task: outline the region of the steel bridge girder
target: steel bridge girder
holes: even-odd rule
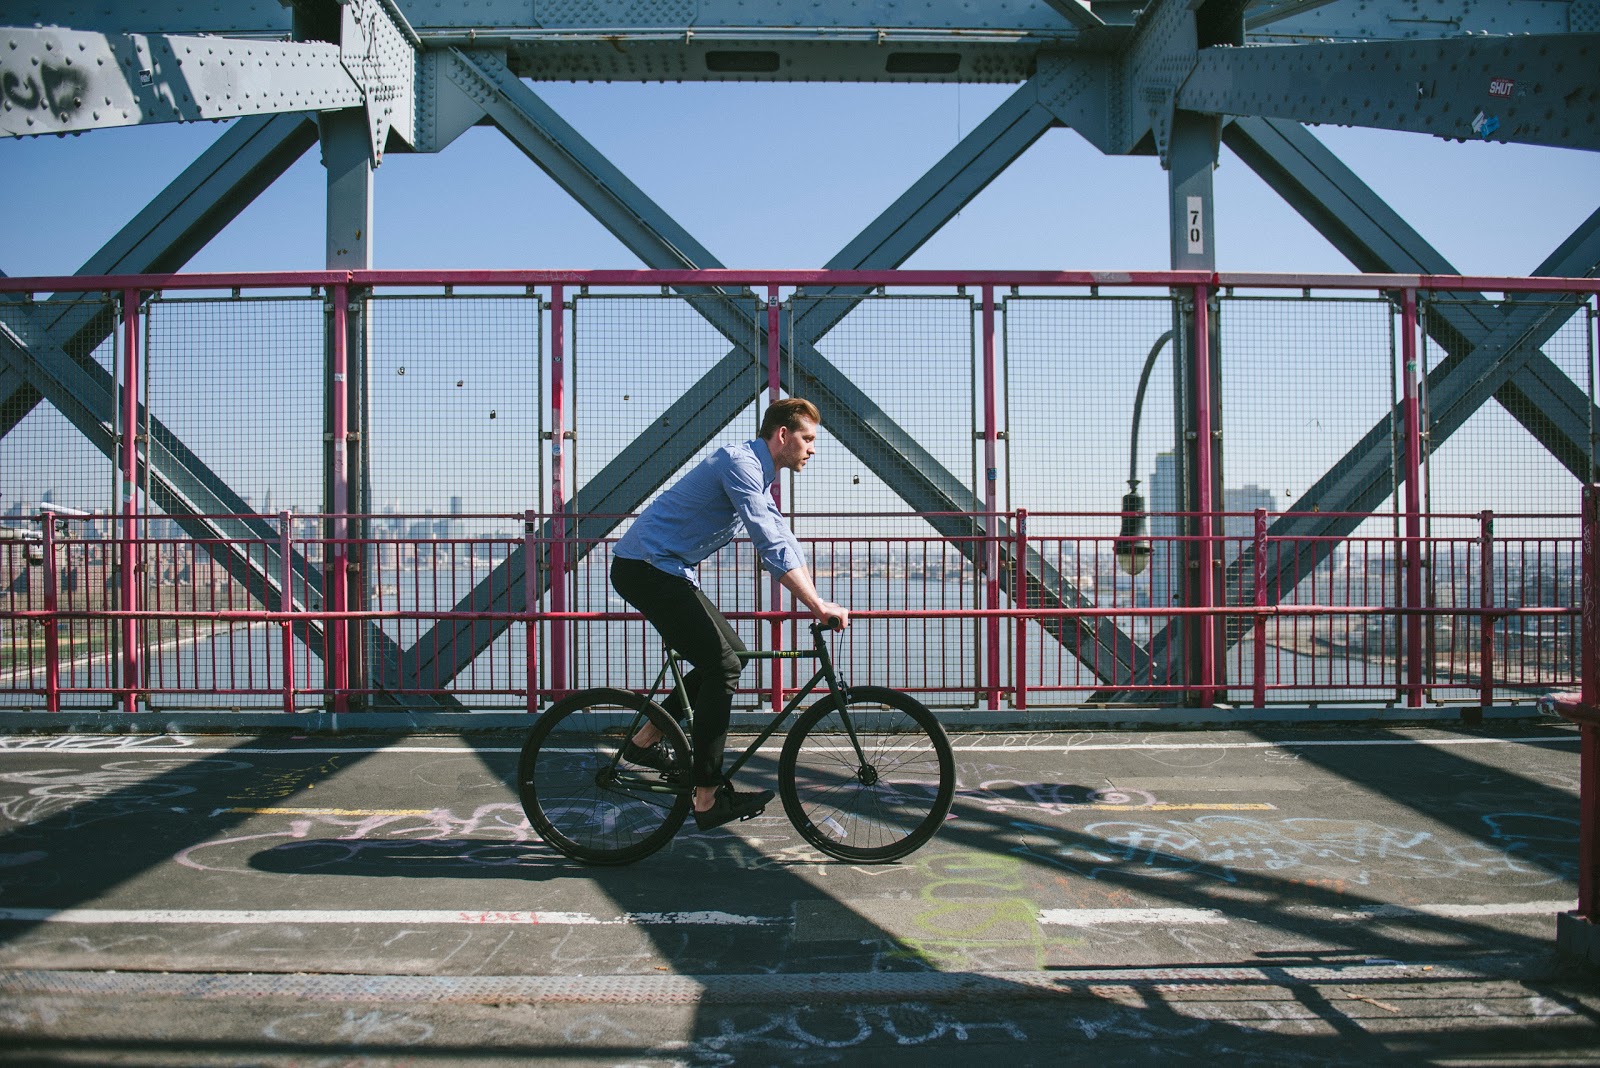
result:
[[[340,6],[340,42],[263,40],[239,37],[117,33],[49,26],[42,28],[0,27],[0,136],[76,133],[93,129],[161,122],[215,121],[250,115],[321,112],[360,107],[366,110],[373,161],[380,162],[391,131],[407,142],[415,141],[415,34],[379,0],[353,0]]]
[[[1526,143],[1580,149],[1600,149],[1600,84],[1593,73],[1600,65],[1600,34],[1562,34],[1541,36],[1232,47],[1203,48],[1177,96],[1177,105],[1188,110],[1226,115],[1271,117],[1311,123],[1334,123],[1429,134],[1447,139]]]
[[[609,32],[620,41],[647,33],[695,31],[713,41],[740,32],[749,40],[808,27],[837,34],[851,30],[876,43],[876,31],[964,31],[1030,39],[1128,23],[1144,0],[959,0],[929,0],[913,5],[886,0],[831,6],[800,0],[694,0],[668,0],[650,5],[602,5],[591,3],[531,3],[527,0],[474,0],[469,4],[434,4],[430,10],[413,0],[398,0],[394,6],[427,35],[487,34],[512,27],[571,38],[576,32]],[[1331,3],[1326,0],[1285,0],[1253,4],[1247,26],[1257,38],[1332,39],[1423,38],[1464,34],[1579,32],[1600,22],[1597,0],[1388,0],[1384,4]],[[178,0],[19,0],[6,6],[6,16],[19,25],[61,25],[107,32],[286,35],[292,19],[283,0],[234,0],[227,4],[202,5]]]
[[[6,28],[0,34],[10,47],[0,49],[0,82],[5,102],[0,111],[0,135],[60,134],[145,123],[217,120],[255,114],[318,111],[362,106],[363,90],[344,68],[337,45],[318,42],[264,42],[235,39],[132,34],[116,36],[74,30]]]
[[[1420,40],[1469,35],[1547,34],[1584,31],[1586,27],[1582,10],[1586,2],[1594,8],[1596,24],[1587,29],[1600,29],[1600,5],[1593,0],[1418,0],[1388,0],[1380,4],[1329,3],[1325,0],[1286,0],[1252,5],[1243,25],[1251,43],[1296,43],[1312,40],[1367,41],[1386,39]]]

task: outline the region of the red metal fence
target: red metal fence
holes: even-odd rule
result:
[[[1577,657],[1577,469],[1592,473],[1598,281],[1567,279],[1068,272],[534,271],[0,279],[0,357],[48,403],[7,421],[0,454],[10,512],[0,518],[0,706],[12,708],[531,709],[578,685],[643,685],[657,649],[647,627],[623,613],[605,578],[628,469],[634,508],[698,454],[749,434],[762,402],[828,368],[865,404],[850,450],[825,451],[779,494],[825,593],[858,613],[838,652],[848,677],[918,691],[932,704],[993,709],[1102,704],[1502,703],[1573,683]],[[1507,350],[1498,367],[1523,366],[1526,333],[1463,340],[1462,307],[1488,324],[1528,306],[1562,310],[1536,346],[1587,425],[1560,445],[1527,404],[1440,416],[1431,395],[1477,345]],[[737,543],[705,566],[706,585],[755,648],[794,640],[777,587]],[[1149,556],[1141,569],[1120,567],[1122,470],[1150,486]],[[1366,511],[1336,511],[1316,502],[1361,448],[1381,462]],[[660,443],[696,417],[710,383],[736,399],[664,468]],[[776,664],[747,691],[752,704],[791,684]],[[935,488],[917,504],[895,480],[905,469]],[[1172,373],[1148,375],[1165,346]],[[1335,533],[1305,533],[1311,515]]]
[[[1249,518],[1251,536],[1216,539],[1215,556],[1252,569],[1233,568],[1236,596],[1216,608],[1172,607],[1173,573],[1155,567],[1133,576],[1118,569],[1115,536],[1031,536],[1026,515],[969,516],[975,528],[997,517],[1006,541],[957,545],[947,538],[837,535],[804,538],[822,593],[853,608],[857,623],[837,644],[846,677],[909,689],[942,706],[1038,708],[1122,700],[1163,705],[1198,700],[1262,707],[1270,703],[1494,704],[1576,684],[1579,661],[1579,537],[1496,537],[1491,515],[1474,516],[1480,535],[1460,537],[1353,536],[1320,553],[1314,539],[1268,537],[1265,512]],[[557,559],[547,515],[450,519],[517,522],[523,535],[340,539],[323,537],[331,517],[279,515],[276,538],[205,541],[176,531],[168,518],[45,517],[37,538],[0,541],[0,698],[9,708],[164,707],[362,708],[430,698],[457,708],[536,708],[570,688],[591,685],[647,686],[660,652],[653,635],[608,589],[609,541],[564,544],[571,566],[560,611],[549,593],[531,596],[532,611],[472,607],[506,601],[504,583],[533,581],[507,567],[511,561]],[[705,585],[754,648],[797,641],[795,617],[774,605],[752,548],[737,542],[703,566]],[[368,606],[354,611],[323,602],[316,576],[341,556],[368,575]],[[1035,579],[1016,562],[1041,561],[1095,599],[1077,607],[1041,607]],[[1181,656],[1160,652],[1211,629],[1221,651],[1202,697]],[[1319,557],[1293,589],[1254,582],[1298,553]],[[1406,560],[1428,561],[1432,604],[1406,605]],[[992,550],[1002,560],[1003,592],[992,608],[977,564]],[[795,679],[751,674],[746,700],[758,702]],[[252,575],[290,591],[285,610],[273,608]],[[1113,662],[1120,643],[1093,639],[1108,624],[1134,657],[1128,665]],[[121,609],[123,568],[139,578],[128,609]],[[1178,554],[1187,538],[1156,538],[1156,555]]]

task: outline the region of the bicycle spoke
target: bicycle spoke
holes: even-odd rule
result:
[[[869,687],[854,691],[852,704],[842,712],[831,697],[804,715],[787,741],[780,765],[780,781],[786,810],[804,837],[825,852],[848,860],[885,861],[912,851],[935,832],[946,814],[953,794],[953,764],[947,741],[932,714],[907,695]]]
[[[646,718],[662,730],[670,751],[687,769],[687,742],[664,712],[626,691],[595,690],[581,692],[550,707],[531,732],[519,762],[519,792],[531,824],[546,843],[574,859],[597,864],[625,863],[649,854],[670,839],[689,811],[688,789],[669,785],[661,773],[631,765],[620,753],[625,742]],[[634,712],[631,726],[621,731],[619,711]]]

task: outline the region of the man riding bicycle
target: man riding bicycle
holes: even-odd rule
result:
[[[734,791],[721,772],[733,697],[743,665],[738,655],[746,648],[725,616],[699,588],[698,565],[746,530],[764,565],[821,623],[834,619],[839,630],[849,625],[849,610],[818,595],[798,544],[768,491],[781,469],[799,472],[814,453],[821,414],[812,402],[791,396],[767,407],[756,440],[718,449],[652,502],[615,546],[611,578],[614,589],[653,625],[667,646],[693,666],[684,681],[693,710],[693,807],[697,827],[705,830],[759,814],[773,798],[772,791]],[[670,757],[658,744],[660,733],[647,723],[625,746],[623,756],[633,763],[663,771],[670,770]],[[686,715],[676,688],[663,705],[679,721]]]

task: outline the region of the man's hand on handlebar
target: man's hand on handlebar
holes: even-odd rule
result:
[[[843,631],[849,626],[849,610],[840,605],[830,602],[822,602],[812,610],[817,622],[833,630]]]

